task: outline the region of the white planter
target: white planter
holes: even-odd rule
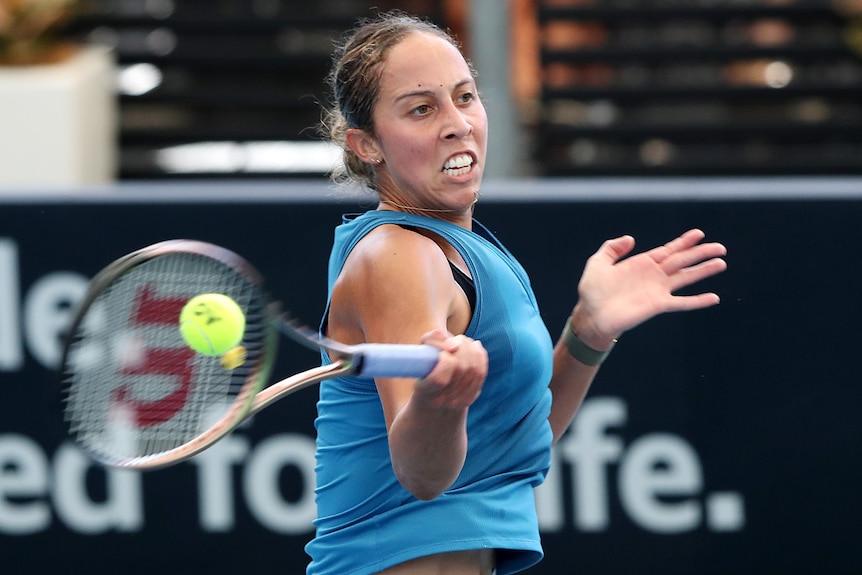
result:
[[[99,47],[84,47],[67,61],[57,64],[20,67],[0,67],[0,186],[72,186],[107,183],[115,180],[118,152],[118,106],[115,76],[115,61],[110,50]]]

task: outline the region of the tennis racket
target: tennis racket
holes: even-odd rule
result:
[[[367,344],[349,346],[324,337],[294,320],[265,292],[261,275],[240,256],[224,248],[199,241],[171,240],[140,249],[114,261],[94,277],[71,325],[63,355],[60,396],[67,432],[93,459],[109,466],[136,469],[153,469],[181,462],[208,448],[254,414],[283,397],[324,380],[350,374],[372,377],[425,377],[436,365],[440,351],[429,345]],[[186,345],[179,330],[178,316],[189,299],[204,292],[229,295],[246,315],[246,328],[240,345],[220,358],[197,353]],[[266,387],[280,339],[279,332],[307,347],[328,352],[331,360]]]

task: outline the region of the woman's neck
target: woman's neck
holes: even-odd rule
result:
[[[480,196],[480,191],[476,189],[473,202],[465,208],[423,208],[407,205],[388,198],[380,198],[378,209],[384,209],[409,213],[441,219],[469,228],[472,221],[472,216]]]

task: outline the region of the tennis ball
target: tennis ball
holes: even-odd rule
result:
[[[183,308],[179,318],[179,328],[183,338],[189,347],[202,354],[212,356],[219,356],[238,345],[243,338],[245,327],[245,316],[237,303],[226,295],[210,293],[196,296],[189,300]]]

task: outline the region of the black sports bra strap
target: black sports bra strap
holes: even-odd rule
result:
[[[476,294],[475,285],[473,279],[470,277],[458,267],[450,261],[448,261],[455,280],[464,292],[468,300],[470,306],[471,312],[475,311],[476,299]]]

